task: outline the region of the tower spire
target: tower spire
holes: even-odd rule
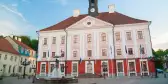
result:
[[[89,15],[94,17],[98,15],[98,0],[89,0],[89,4],[88,13]]]

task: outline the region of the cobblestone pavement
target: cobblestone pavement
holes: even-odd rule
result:
[[[159,78],[151,78],[147,77],[141,78],[137,77],[131,78],[126,77],[120,78],[106,78],[108,79],[98,78],[93,79],[89,78],[91,79],[87,78],[83,79],[79,79],[79,83],[77,84],[94,84],[92,83],[101,84],[168,84],[168,77],[165,79],[163,75],[159,75]],[[15,77],[8,77],[6,78],[2,79],[4,80],[0,80],[0,84],[32,84],[32,80],[30,79],[31,80],[27,79],[18,79]],[[33,83],[36,84],[50,84],[45,82],[44,82],[42,83]],[[167,77],[168,75],[167,73]]]

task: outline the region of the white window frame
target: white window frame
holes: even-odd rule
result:
[[[50,73],[51,67],[50,65],[53,64],[54,64],[54,69],[55,67],[55,62],[51,62],[48,64],[50,64],[49,67],[49,74],[50,76],[54,76],[54,73],[53,75],[51,71]]]
[[[42,75],[46,76],[46,62],[41,62],[40,66],[40,75]],[[42,64],[45,64],[45,72],[43,73],[41,72],[42,70]]]
[[[64,66],[64,72],[61,72],[61,63],[62,65],[63,63],[65,67],[65,63],[66,62],[59,62],[59,67],[61,75],[61,76],[65,76],[65,70],[66,66],[65,68]]]
[[[108,54],[107,50],[108,52],[107,48],[102,48],[101,51],[101,56],[106,57],[108,56]],[[106,49],[106,56],[103,56],[103,51],[102,53],[103,49]]]
[[[142,73],[148,73],[149,76],[149,71],[148,60],[146,59],[140,59],[140,71],[142,76]],[[146,61],[147,67],[147,71],[142,71],[142,68],[141,70],[142,66],[141,61],[142,63],[142,61]]]
[[[101,70],[102,76],[104,74],[102,64],[104,62],[108,63],[107,64],[107,68],[108,72],[104,72],[107,74],[108,74],[109,77],[109,67],[108,61],[101,61]]]
[[[76,61],[74,62],[72,62],[72,68],[71,72],[72,70],[71,76],[76,76],[77,78],[78,74],[78,62]],[[76,63],[77,63],[77,72],[75,74],[73,71],[73,64]]]
[[[89,63],[89,61],[85,61],[85,73],[89,72],[87,70],[87,63]],[[91,64],[92,62],[92,74],[94,74],[94,61],[90,61]]]
[[[127,71],[129,74],[128,73],[129,77],[131,73],[135,73],[135,76],[137,76],[137,75],[136,71],[137,73],[136,66],[136,61],[134,60],[128,60],[128,65],[127,63],[128,68],[127,66]],[[135,72],[132,72],[128,71],[130,67],[129,64],[129,62],[134,62],[135,67],[134,65],[135,68]]]
[[[124,61],[122,60],[116,60],[116,64],[117,70],[117,76],[120,76],[118,74],[121,73],[122,73],[124,77],[125,73],[124,75]],[[118,72],[118,65],[117,64],[118,62],[122,62],[123,70],[123,72]]]
[[[126,38],[127,41],[132,41],[133,39],[132,33],[133,34],[131,31],[127,31],[125,32]],[[131,38],[130,36],[131,40],[129,40],[127,36],[127,32],[130,32],[131,36]]]

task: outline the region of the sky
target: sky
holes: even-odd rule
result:
[[[31,37],[32,38],[37,38],[36,30],[37,31],[41,29],[46,28],[55,24],[71,16],[72,16],[74,8],[75,9],[80,9],[81,13],[82,14],[86,14],[88,11],[88,0],[0,0],[0,35],[5,35],[5,36],[13,34],[16,35],[27,35]],[[168,4],[167,6],[168,0],[98,0],[99,12],[107,12],[108,10],[108,5],[113,4],[115,4],[115,11],[119,12],[124,14],[135,18],[147,20],[152,22],[150,26],[150,29],[152,41],[152,45],[154,49],[164,49],[168,48]]]

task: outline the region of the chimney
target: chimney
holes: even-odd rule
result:
[[[115,11],[115,6],[116,5],[112,4],[108,6],[109,12],[110,13],[114,13]]]
[[[77,9],[73,11],[73,17],[78,17],[80,14],[80,10]]]
[[[17,40],[21,42],[22,41],[21,38],[17,38],[19,39]]]
[[[17,36],[15,36],[15,40],[17,40]]]

